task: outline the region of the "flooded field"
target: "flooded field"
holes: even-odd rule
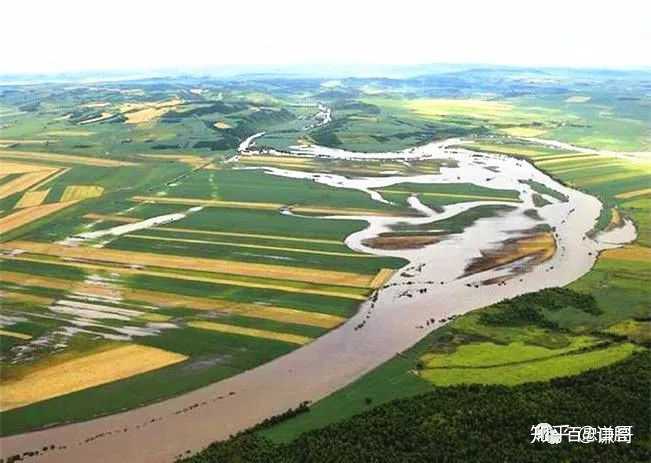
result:
[[[361,305],[357,314],[336,329],[286,355],[238,375],[175,398],[119,414],[2,439],[3,453],[10,455],[52,446],[52,450],[28,460],[55,462],[78,461],[172,461],[179,456],[194,453],[215,440],[219,440],[307,401],[316,401],[345,386],[412,345],[456,316],[521,294],[570,283],[590,270],[600,251],[635,239],[635,227],[627,219],[617,228],[601,233],[591,234],[603,205],[594,197],[558,183],[526,161],[500,155],[479,153],[452,147],[462,141],[456,139],[393,153],[361,154],[312,146],[300,149],[302,155],[348,159],[454,159],[456,167],[442,167],[439,174],[409,176],[349,177],[266,167],[260,167],[270,175],[310,180],[332,186],[363,191],[376,201],[388,202],[378,190],[403,183],[418,184],[444,184],[469,183],[497,191],[517,190],[519,201],[481,200],[453,204],[439,208],[428,207],[416,194],[407,198],[415,216],[378,216],[330,215],[323,218],[342,220],[364,220],[369,226],[347,237],[346,244],[354,251],[409,259],[410,264],[397,271]],[[377,238],[388,234],[416,232],[430,236],[436,233],[438,223],[485,205],[506,206],[498,213],[476,219],[461,232],[443,236],[435,242],[416,247],[379,248],[367,245]],[[471,266],[479,259],[503,253],[504,244],[544,233],[554,242],[544,259],[524,254],[522,258],[492,259],[478,271]],[[93,311],[96,304],[69,301],[58,310]],[[240,151],[247,151],[255,136],[242,143]],[[132,315],[113,311],[114,318]],[[544,205],[534,200],[535,195],[544,197]]]

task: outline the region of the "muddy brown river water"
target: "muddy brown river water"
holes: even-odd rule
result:
[[[6,457],[54,445],[55,449],[24,460],[30,462],[170,462],[179,456],[197,452],[212,442],[222,439],[306,401],[314,402],[345,386],[414,344],[442,324],[442,320],[518,295],[549,287],[566,285],[589,271],[601,249],[619,245],[635,239],[635,228],[629,220],[618,230],[591,238],[587,235],[595,224],[602,206],[596,198],[561,185],[526,162],[500,155],[480,154],[451,147],[460,140],[435,143],[397,153],[362,154],[312,147],[306,154],[347,158],[395,158],[399,159],[454,158],[458,167],[441,168],[441,174],[431,175],[348,179],[344,177],[265,168],[270,175],[305,178],[337,187],[363,190],[379,201],[385,200],[369,189],[404,183],[471,183],[495,189],[514,189],[520,192],[520,203],[505,203],[516,207],[497,216],[480,219],[460,233],[438,243],[414,250],[376,250],[363,245],[364,241],[390,229],[397,220],[415,225],[430,224],[435,228],[436,222],[481,204],[504,204],[499,201],[481,201],[451,205],[438,212],[431,210],[415,197],[410,198],[411,205],[422,213],[422,217],[338,217],[342,220],[367,220],[368,227],[348,237],[346,242],[351,249],[375,254],[406,257],[411,263],[396,274],[379,292],[375,302],[366,301],[349,321],[311,343],[261,366],[195,391],[152,405],[97,419],[4,438],[0,440],[1,455]],[[508,280],[507,284],[484,286],[481,282],[511,275],[513,269],[507,265],[464,277],[467,264],[481,255],[480,251],[497,248],[505,240],[540,223],[545,223],[554,229],[558,250],[550,260]],[[534,180],[567,196],[566,203],[547,196],[550,204],[537,209],[543,222],[538,222],[524,215],[525,210],[534,208],[531,187],[519,180]],[[354,329],[364,321],[363,328]],[[426,325],[431,318],[435,323]]]

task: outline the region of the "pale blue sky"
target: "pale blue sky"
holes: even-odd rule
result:
[[[434,1],[430,0],[359,1],[351,0],[281,0],[179,1],[119,0],[103,1],[81,0],[7,0],[0,3],[0,73],[139,68],[143,69],[168,68],[184,69],[237,64],[417,64],[438,62],[589,67],[651,66],[651,0],[547,0],[543,1],[469,0]]]

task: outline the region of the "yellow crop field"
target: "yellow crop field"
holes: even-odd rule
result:
[[[207,163],[206,159],[199,156],[191,155],[174,155],[172,154],[168,155],[146,154],[140,154],[142,157],[160,160],[165,160],[170,161],[172,160],[185,163],[195,168],[201,167]]]
[[[229,247],[237,247],[253,249],[260,249],[280,251],[310,254],[363,258],[375,258],[375,255],[347,252],[323,251],[299,248],[251,244],[241,243],[226,241],[203,240],[165,237],[134,234],[128,234],[127,237],[156,241],[182,242],[209,245],[217,245]]]
[[[48,161],[56,163],[77,164],[104,167],[132,166],[137,164],[130,162],[113,160],[104,158],[88,157],[66,154],[61,154],[38,152],[33,152],[10,150],[0,150],[0,158],[23,160],[27,159],[31,160]]]
[[[52,169],[54,167],[40,164],[32,164],[16,162],[9,162],[3,161],[1,165],[2,167],[2,173],[3,175],[24,173],[35,172]]]
[[[81,130],[56,130],[54,131],[49,131],[44,134],[47,135],[62,136],[85,137],[90,136],[95,133],[91,131]]]
[[[75,200],[70,202],[63,202],[43,205],[21,209],[7,216],[0,218],[0,233],[5,233],[42,218],[77,203]]]
[[[23,340],[28,340],[32,338],[32,336],[30,335],[12,331],[1,329],[0,330],[0,336],[5,336]]]
[[[594,155],[577,153],[562,152],[564,153],[549,155],[551,154],[539,154],[532,157],[531,156],[531,160],[538,164],[541,161],[547,161],[564,159],[581,160],[584,158],[593,156]]]
[[[255,318],[272,320],[281,322],[328,328],[332,328],[342,323],[346,318],[322,313],[274,306],[245,303],[238,303],[228,300],[208,298],[130,288],[121,288],[119,294],[123,299],[170,308],[175,307],[188,308],[198,310],[209,310]],[[100,286],[83,283],[52,277],[39,276],[7,271],[2,273],[0,281],[13,284],[62,290],[102,296],[115,296],[114,291]],[[12,295],[20,300],[24,300],[23,296],[32,298],[31,301],[46,304],[52,303],[52,299],[29,295],[25,293],[3,293],[8,299]],[[146,318],[150,321],[164,321],[151,319]],[[33,297],[40,298],[34,301]]]
[[[591,162],[597,159],[614,159],[613,157],[604,155],[586,155],[582,156],[574,155],[566,155],[568,156],[549,157],[541,158],[540,160],[536,160],[536,165],[544,165],[544,166],[567,163],[576,160],[585,161],[589,161]]]
[[[146,196],[134,196],[131,200],[138,202],[149,202],[163,204],[176,204],[192,206],[220,207],[227,208],[259,209],[262,210],[276,210],[284,206],[278,203],[252,202],[223,201],[219,200],[209,200],[189,198],[166,197]]]
[[[651,262],[651,248],[646,247],[644,246],[632,245],[630,246],[626,246],[619,248],[607,250],[600,255],[601,258],[608,259],[631,261],[647,262]]]
[[[229,129],[233,127],[229,124],[222,121],[218,121],[213,124],[215,128],[220,129]]]
[[[47,169],[35,172],[30,172],[23,174],[19,177],[0,185],[0,199],[3,199],[13,194],[23,191],[47,178],[57,172],[59,169]]]
[[[210,276],[186,275],[177,272],[128,268],[121,265],[99,264],[80,262],[61,261],[57,261],[57,265],[66,266],[97,271],[103,271],[107,270],[120,275],[146,275],[180,280],[189,281],[195,281],[250,288],[270,289],[296,293],[338,297],[361,301],[366,300],[366,287],[338,287],[334,288],[317,284],[313,286],[306,286],[289,281],[285,284],[270,280],[261,279],[257,281],[242,280],[237,276],[221,275],[217,277]],[[41,262],[52,263],[48,257],[27,257],[23,255],[4,256],[0,254],[0,259],[16,260],[26,262]],[[0,248],[6,245],[0,243]]]
[[[472,117],[492,119],[514,110],[510,104],[501,102],[472,99],[418,99],[410,101],[407,105],[408,108],[419,115],[441,117],[452,115],[467,115]]]
[[[342,241],[337,240],[294,237],[279,235],[255,234],[231,232],[222,232],[206,230],[199,230],[176,227],[152,227],[151,230],[162,230],[180,233],[196,234],[201,235],[224,236],[251,238],[258,238],[270,240],[274,240],[294,242],[316,243],[325,244],[342,244]],[[133,223],[141,221],[141,219],[130,217],[117,215],[88,213],[83,217],[87,219],[98,220],[106,220],[127,223]]]
[[[482,200],[490,200],[512,202],[520,202],[519,199],[508,198],[495,196],[488,196],[476,195],[464,194],[444,193],[422,192],[417,194],[420,196],[439,197],[445,197],[460,198]],[[408,195],[412,193],[407,191],[393,190],[378,190],[383,193],[396,194],[404,194]]]
[[[56,140],[40,139],[0,139],[0,143],[3,144],[18,144],[16,143],[25,144],[44,144],[55,141]]]
[[[98,197],[101,196],[104,190],[103,187],[92,185],[72,185],[66,187],[60,200],[62,202],[81,200]]]
[[[21,208],[37,206],[41,204],[45,199],[49,193],[50,189],[45,189],[47,190],[29,191],[25,192],[14,208],[18,209]]]
[[[144,314],[139,317],[140,319],[152,322],[165,322],[171,319],[172,318],[171,316],[155,313],[148,313]]]
[[[396,271],[392,269],[388,269],[384,268],[379,271],[376,275],[371,282],[369,286],[372,288],[379,288],[385,284],[393,275]]]
[[[193,206],[215,207],[220,208],[254,209],[259,210],[277,210],[287,206],[293,212],[300,214],[351,215],[379,215],[384,216],[392,214],[373,210],[347,208],[343,209],[331,207],[313,206],[290,206],[278,203],[225,201],[219,200],[209,200],[190,198],[164,197],[148,196],[135,196],[130,199],[137,202],[145,202],[163,204],[175,204]]]
[[[54,300],[53,298],[49,297],[26,293],[27,292],[0,291],[0,299],[13,300],[15,301],[26,302],[42,305],[50,305]],[[5,278],[5,273],[11,273],[9,272],[3,272],[0,276],[0,281],[5,282],[12,282],[18,284],[26,284],[25,282],[27,275],[23,275],[21,281],[12,281],[12,278]]]
[[[0,397],[0,411],[9,410],[63,395],[115,381],[184,361],[187,356],[152,347],[130,344],[116,347],[56,363],[56,359],[51,359],[48,364],[41,367],[37,365],[21,377],[3,382]]]
[[[530,145],[521,145],[523,146],[515,145],[493,144],[485,143],[462,144],[463,147],[475,150],[496,153],[510,154],[518,156],[527,157],[534,159],[538,157],[547,159],[555,157],[572,155],[568,151],[558,153],[560,154],[547,154],[534,146]]]
[[[133,223],[140,222],[141,219],[119,215],[90,213],[83,216],[84,218],[94,220],[105,220],[126,223]]]
[[[22,249],[31,253],[68,258],[73,258],[116,263],[128,265],[137,265],[210,272],[282,280],[298,281],[310,283],[360,287],[367,287],[373,277],[354,273],[275,265],[190,257],[173,255],[161,255],[135,251],[126,251],[103,248],[85,247],[74,247],[51,243],[20,241],[0,243],[0,249]]]
[[[512,127],[500,130],[508,135],[515,137],[537,137],[545,134],[548,130],[543,128],[529,127],[519,127],[515,126],[517,127]]]
[[[42,181],[32,186],[28,189],[28,191],[32,191],[40,189],[45,185],[57,178],[67,173],[70,169],[71,168],[62,168],[64,169],[60,169],[57,173],[48,177]]]
[[[302,345],[306,344],[312,340],[312,338],[293,334],[276,332],[265,330],[249,328],[213,322],[196,321],[194,322],[189,322],[188,326],[195,328],[227,333],[261,338],[281,341],[294,344]]]
[[[607,162],[594,163],[585,163],[587,164],[570,168],[557,170],[551,169],[550,170],[554,175],[587,170],[597,169],[605,167],[621,167],[622,165],[621,161],[615,162]]]
[[[646,178],[651,181],[651,176],[646,174],[642,174],[638,171],[630,170],[632,171],[625,172],[615,173],[607,175],[592,177],[585,179],[575,180],[574,184],[575,183],[582,186],[591,185],[614,181],[618,180],[622,180],[632,178]]]
[[[151,103],[128,103],[119,107],[126,120],[126,124],[139,124],[147,122],[157,118],[174,109],[184,101],[176,98],[167,102]]]
[[[646,188],[644,189],[636,190],[618,194],[614,196],[618,199],[626,199],[635,198],[641,196],[651,195],[651,188]]]

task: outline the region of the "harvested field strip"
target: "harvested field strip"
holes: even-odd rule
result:
[[[461,145],[461,147],[477,151],[514,155],[532,158],[539,157],[567,156],[572,154],[569,152],[559,152],[554,150],[542,148],[537,145],[524,145],[520,146],[516,145],[489,144],[479,143],[467,145]]]
[[[103,187],[92,185],[87,186],[81,185],[71,185],[66,187],[60,201],[63,202],[75,200],[80,200],[97,197],[101,196],[104,190]]]
[[[223,232],[171,227],[153,227],[149,230],[159,230],[180,233],[197,234],[217,236],[227,236],[249,238],[274,240],[295,242],[299,242],[321,244],[335,244],[339,245],[344,243],[342,241],[334,240],[290,237],[278,235],[252,234],[232,232]],[[128,223],[133,223],[141,221],[142,219],[135,218],[117,215],[112,215],[92,214],[93,213],[84,215],[84,218],[96,220],[105,220]]]
[[[554,175],[563,174],[578,171],[590,170],[595,169],[607,167],[623,166],[621,162],[613,162],[615,163],[608,162],[603,163],[591,163],[587,165],[558,170],[548,169]]]
[[[103,248],[88,248],[72,247],[56,244],[22,241],[14,241],[0,244],[0,249],[22,249],[28,252],[66,258],[74,258],[117,263],[128,265],[137,265],[190,270],[284,280],[297,281],[320,284],[327,284],[367,288],[373,278],[368,275],[334,271],[321,271],[309,268],[291,267],[263,264],[234,262],[230,261],[170,255],[157,255],[143,252],[114,250]]]
[[[514,202],[520,202],[519,199],[505,197],[493,196],[472,195],[464,194],[443,193],[423,192],[418,192],[417,196],[445,197],[462,198],[484,200]],[[394,190],[377,190],[382,193],[397,194],[413,194],[408,191]]]
[[[32,336],[30,335],[17,332],[0,329],[0,336],[5,336],[23,340],[28,340],[32,338]]]
[[[552,164],[559,164],[566,163],[570,162],[574,160],[581,161],[586,161],[598,159],[608,159],[613,160],[611,159],[617,159],[611,156],[601,155],[587,155],[579,158],[581,159],[576,159],[576,156],[560,157],[553,159],[544,159],[536,162],[537,165],[542,165],[546,166]]]
[[[260,203],[228,201],[211,200],[207,200],[188,198],[174,198],[166,197],[144,196],[134,196],[131,200],[138,202],[146,202],[162,204],[175,204],[193,206],[205,206],[210,207],[233,208],[257,209],[266,210],[277,210],[285,206],[283,204],[275,203],[268,203],[260,202]]]
[[[14,208],[17,209],[28,207],[39,206],[45,199],[49,193],[49,189],[44,190],[34,191],[29,191],[25,192]]]
[[[292,334],[276,332],[258,329],[248,328],[220,323],[197,321],[195,322],[189,322],[188,326],[195,328],[240,335],[249,336],[267,339],[282,341],[294,344],[303,345],[308,343],[313,339],[309,337]]]
[[[610,259],[628,261],[651,262],[651,248],[634,245],[613,249],[611,249],[601,253],[600,257],[606,259]]]
[[[36,164],[19,163],[9,162],[2,162],[2,175],[15,174],[21,174],[33,172],[40,172],[45,170],[49,170],[56,169],[56,167],[49,166]]]
[[[109,159],[88,157],[73,155],[38,152],[33,152],[9,150],[0,150],[0,158],[24,160],[36,160],[87,165],[105,167],[132,166],[137,164],[132,162],[120,161]]]
[[[651,175],[645,174],[638,171],[630,171],[628,172],[616,173],[612,174],[593,177],[590,177],[586,179],[577,179],[572,182],[576,184],[582,186],[599,184],[618,180],[622,180],[632,178],[647,179],[651,182]]]
[[[145,219],[136,218],[119,215],[101,214],[90,213],[83,216],[84,218],[94,220],[105,220],[117,222],[130,223],[136,223],[141,221]]]
[[[36,172],[32,172],[26,173],[15,179],[0,186],[0,199],[2,199],[16,193],[23,191],[32,186],[38,183],[57,172],[59,169],[46,169]]]
[[[192,206],[198,206],[224,208],[253,209],[264,210],[277,210],[287,207],[294,213],[342,215],[393,215],[389,212],[381,212],[374,210],[347,208],[340,209],[331,207],[294,206],[277,203],[224,201],[216,200],[208,200],[189,198],[155,197],[157,196],[134,196],[132,200],[138,202],[144,202],[162,204],[174,204]]]
[[[152,229],[178,232],[202,234],[220,236],[228,236],[250,238],[254,238],[276,240],[322,244],[342,244],[342,242],[337,240],[302,238],[290,237],[277,235],[255,234],[209,231],[170,227],[155,227]]]
[[[39,140],[33,139],[0,139],[0,143],[5,144],[13,144],[17,143],[26,144],[45,144],[51,142],[55,142],[56,140],[49,139],[51,140],[43,139]]]
[[[235,247],[281,251],[301,253],[312,254],[336,256],[346,257],[375,258],[376,256],[368,254],[339,252],[322,251],[306,249],[282,247],[249,244],[220,241],[212,241],[189,239],[164,237],[144,235],[134,234],[130,234],[125,236],[128,237],[158,241],[182,242],[189,243]]]
[[[208,162],[207,159],[203,158],[199,156],[189,155],[175,155],[171,154],[167,155],[147,154],[139,154],[139,156],[152,159],[168,161],[172,160],[184,163],[196,168],[204,165]]]
[[[396,270],[390,269],[384,269],[380,270],[373,279],[370,284],[370,287],[376,289],[382,286],[392,277]]]
[[[72,202],[47,204],[28,208],[21,209],[7,216],[0,218],[0,233],[6,233],[47,216],[77,203],[77,201],[70,201]]]
[[[135,375],[154,370],[186,360],[186,356],[156,348],[132,344],[117,347],[42,367],[35,366],[33,371],[28,371],[23,377],[3,382],[3,393],[0,397],[0,411],[5,411],[88,388],[130,377]]]
[[[620,199],[627,199],[634,198],[640,196],[642,196],[651,195],[651,188],[647,188],[643,189],[622,193],[615,195],[615,198]]]
[[[143,270],[120,267],[113,267],[109,265],[102,265],[80,262],[76,262],[56,261],[57,265],[84,269],[97,270],[101,271],[106,270],[119,274],[130,275],[143,275],[161,277],[179,280],[203,282],[224,285],[273,290],[295,293],[335,297],[362,301],[366,299],[366,295],[356,292],[346,291],[356,289],[340,287],[336,290],[328,289],[321,289],[320,287],[288,286],[279,284],[258,282],[244,281],[232,279],[212,277],[206,277],[195,275],[186,275],[179,273],[174,273],[150,270]],[[53,262],[47,258],[39,257],[12,256],[10,257],[0,255],[0,259],[7,259],[24,262],[49,263]]]
[[[316,169],[320,167],[316,164],[310,164],[288,163],[276,161],[270,159],[266,161],[258,161],[240,160],[240,163],[249,166],[269,166],[273,167],[286,168],[292,170],[297,170]]]
[[[532,157],[529,159],[535,163],[539,163],[541,161],[546,161],[568,159],[574,159],[579,161],[586,157],[590,157],[595,156],[590,154],[582,154],[578,153],[574,154],[570,153],[562,153],[564,154],[552,155],[540,155]]]
[[[48,297],[25,293],[6,291],[0,291],[0,300],[4,299],[38,304],[43,305],[50,305],[55,299]],[[30,278],[28,276],[23,274],[22,277],[19,281],[12,281],[13,278],[5,276],[5,273],[11,273],[9,272],[3,272],[0,278],[0,282],[7,283],[12,283],[31,286],[29,283],[24,282]]]
[[[88,131],[82,130],[56,130],[52,131],[44,132],[44,135],[59,136],[85,137],[93,135],[95,132]]]
[[[48,183],[65,174],[71,169],[69,168],[62,168],[64,169],[60,169],[57,173],[30,187],[28,191],[32,191],[37,190],[41,188]]]
[[[122,288],[119,293],[124,300],[134,301],[168,308],[177,307],[199,310],[211,310],[254,318],[266,319],[281,322],[320,327],[325,328],[333,328],[344,322],[345,318],[328,314],[267,305],[240,303],[222,299],[205,298],[140,289]],[[96,295],[105,295],[106,289],[98,286],[52,277],[43,277],[14,272],[3,272],[2,277],[3,282],[61,290],[79,292]],[[44,304],[50,304],[53,300],[46,298],[40,298],[38,302]],[[10,293],[15,294],[17,298],[30,297],[30,295],[19,293]],[[10,297],[9,293],[0,293],[0,295]]]
[[[271,156],[249,155],[242,155],[239,159],[240,162],[250,161],[253,162],[266,162],[268,161],[279,162],[298,165],[305,164],[314,164],[311,158],[308,158],[296,156]]]

